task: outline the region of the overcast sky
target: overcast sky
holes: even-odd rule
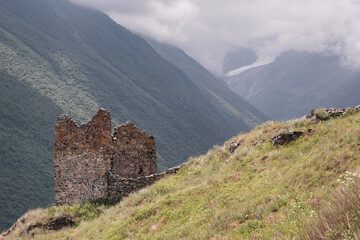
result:
[[[148,35],[156,39],[171,43],[181,48],[210,70],[220,73],[224,55],[231,46],[250,46],[261,56],[267,58],[273,58],[283,51],[288,50],[330,51],[342,56],[344,64],[351,66],[360,66],[360,0],[209,0],[71,0],[103,11],[120,24],[128,28]]]

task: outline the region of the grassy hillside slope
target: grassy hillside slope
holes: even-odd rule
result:
[[[5,142],[0,147],[0,166],[2,175],[0,193],[0,229],[4,229],[19,216],[35,204],[42,206],[51,205],[53,197],[53,165],[52,161],[54,125],[56,115],[64,113],[70,114],[81,123],[88,121],[99,107],[110,109],[114,125],[131,120],[141,129],[145,130],[156,137],[159,170],[184,162],[189,156],[203,154],[213,145],[224,141],[238,132],[249,130],[257,124],[265,120],[264,116],[252,107],[243,112],[233,113],[227,109],[227,105],[220,106],[205,92],[206,80],[203,86],[199,86],[182,71],[164,59],[144,40],[116,23],[103,13],[73,5],[65,0],[1,0],[0,5],[0,72],[1,95],[0,142]],[[25,182],[27,187],[18,187]],[[31,125],[31,129],[22,129]]]
[[[360,113],[352,112],[346,116],[315,123],[305,119],[293,120],[286,122],[268,122],[258,127],[250,133],[237,136],[227,142],[222,146],[216,146],[205,155],[192,159],[178,174],[164,178],[154,185],[129,196],[113,207],[106,209],[106,205],[86,203],[33,211],[24,216],[24,223],[18,225],[8,238],[25,239],[32,233],[36,239],[320,239],[320,235],[311,238],[317,225],[321,226],[324,221],[321,217],[335,216],[324,213],[337,211],[336,216],[346,216],[337,225],[329,225],[330,229],[324,239],[354,239],[360,230],[357,218],[351,218],[358,208],[349,207],[347,212],[341,212],[340,205],[333,207],[337,200],[347,202],[346,198],[335,195],[335,190],[340,189],[345,195],[349,190],[349,184],[357,182],[360,169]],[[25,231],[32,224],[46,222],[49,218],[65,213],[78,215],[77,226],[55,232],[36,229]],[[306,135],[287,145],[276,148],[269,140],[273,135],[291,130],[306,130],[310,128],[315,130],[314,135]],[[229,144],[233,140],[240,144],[233,154],[229,150]],[[340,235],[335,235],[336,226],[340,229]]]

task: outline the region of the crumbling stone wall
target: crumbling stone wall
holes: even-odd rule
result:
[[[158,174],[152,174],[148,176],[142,176],[135,178],[121,178],[121,177],[117,175],[111,174],[108,179],[109,187],[108,191],[109,197],[122,197],[126,196],[130,193],[138,190],[147,186],[151,185],[155,182],[167,175],[174,174],[175,174],[186,164],[182,164],[177,166],[176,167],[170,168],[163,172]]]
[[[157,172],[156,165],[156,155],[155,138],[152,136],[148,136],[145,131],[140,132],[134,124],[130,122],[126,123],[115,128],[113,139],[113,153],[111,157],[112,165],[111,172],[123,178],[135,178],[139,176],[147,176],[153,174]]]
[[[61,115],[57,118],[55,126],[55,142],[54,165],[55,201],[57,205],[85,201],[91,199],[107,197],[107,172],[111,167],[111,163],[106,156],[111,155],[112,150],[111,129],[111,118],[109,112],[101,109],[97,113],[89,123],[79,126],[69,115]]]
[[[115,128],[114,135],[111,134],[111,119],[110,112],[101,108],[96,114],[91,121],[80,126],[68,115],[61,115],[57,118],[55,126],[54,180],[55,182],[55,203],[58,205],[86,201],[99,198],[103,198],[111,196],[109,184],[112,186],[115,184],[113,176],[117,176],[116,179],[145,177],[157,173],[156,160],[156,151],[155,140],[153,136],[148,136],[145,131],[140,132],[134,124],[130,122]],[[123,191],[117,187],[118,195],[127,195],[129,190],[125,186]],[[145,185],[139,182],[139,186]]]

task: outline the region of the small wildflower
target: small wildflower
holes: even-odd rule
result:
[[[310,217],[313,217],[315,212],[313,209],[310,213]]]
[[[274,233],[275,238],[276,237],[280,237],[280,232],[278,231]]]
[[[253,240],[259,239],[258,238],[258,237],[255,233],[253,236]]]

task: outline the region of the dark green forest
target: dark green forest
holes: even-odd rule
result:
[[[263,114],[234,94],[226,95],[231,91],[207,72],[199,80],[190,73],[206,71],[190,57],[187,64],[194,65],[191,69],[178,66],[168,58],[160,55],[143,39],[114,22],[105,14],[89,9],[73,5],[64,0],[1,0],[0,5],[0,105],[0,170],[0,230],[7,228],[22,214],[29,209],[41,206],[50,206],[53,202],[53,144],[54,122],[58,114],[69,113],[80,123],[86,123],[101,106],[111,111],[114,126],[130,120],[156,138],[158,157],[158,165],[160,171],[186,161],[191,156],[195,156],[205,152],[215,144],[218,144],[240,132],[247,131],[267,119]]]
[[[27,84],[9,75],[5,72],[0,72],[0,147],[1,164],[0,173],[0,184],[1,188],[0,195],[0,216],[2,229],[6,226],[10,225],[28,208],[34,208],[48,204],[53,201],[54,190],[53,183],[53,169],[52,171],[53,159],[52,155],[53,147],[53,139],[54,119],[61,109],[55,105],[52,100],[39,94],[35,91]]]

